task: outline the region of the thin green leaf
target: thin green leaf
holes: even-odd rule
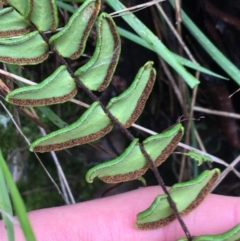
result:
[[[179,63],[185,66],[201,72],[207,74],[223,79],[229,79],[221,75],[215,73],[187,59],[172,52],[171,52],[176,59]],[[126,30],[119,27],[117,27],[117,29],[120,35],[135,42],[136,43],[157,53],[158,55],[158,51],[155,50],[152,45],[142,38],[141,38],[135,34],[132,33]],[[76,11],[71,5],[58,1],[57,0],[57,5],[62,8],[72,13]]]
[[[225,72],[229,74],[229,75],[236,83],[240,85],[240,70],[230,61],[218,50],[215,46],[202,32],[187,15],[182,9],[181,12],[181,17],[183,21],[184,24],[195,38],[207,52],[211,58],[215,60],[215,61]],[[173,7],[174,5],[174,0],[169,0]]]
[[[199,84],[199,81],[193,76],[176,60],[171,51],[169,51],[157,37],[139,20],[130,12],[126,12],[128,13],[121,16],[138,34],[141,37],[150,45],[151,45],[155,52],[157,53],[184,79],[188,85],[192,88]],[[107,3],[117,11],[124,9],[126,9],[127,8],[123,5],[117,0],[107,0]]]
[[[52,111],[49,107],[45,106],[41,106],[37,107],[42,113],[43,114],[54,124],[60,128],[63,128],[67,126],[68,124],[62,120],[59,116]]]
[[[12,221],[10,220],[9,219],[6,215],[7,214],[12,217],[13,216],[12,205],[10,200],[8,191],[6,183],[3,175],[2,168],[0,168],[0,212],[3,218],[4,224],[6,228],[5,229],[7,233],[8,241],[14,241],[14,229]],[[0,154],[0,159],[1,157],[1,152]]]
[[[227,79],[226,77],[222,76],[211,71],[189,60],[181,56],[174,53],[172,53],[178,62],[185,66],[201,72],[207,74],[223,79]],[[117,27],[117,29],[120,35],[128,39],[129,39],[138,44],[155,52],[156,52],[152,46],[153,45],[148,44],[145,40],[130,32],[126,30],[119,27]]]
[[[15,210],[22,229],[22,230],[27,241],[34,241],[36,240],[32,229],[27,215],[25,206],[18,190],[13,180],[10,172],[3,157],[1,150],[0,151],[0,167],[3,173],[5,179],[8,185],[9,191],[12,198],[13,205]]]
[[[179,62],[180,63],[185,66],[193,69],[200,72],[210,75],[214,76],[221,79],[228,80],[229,80],[229,79],[221,75],[215,73],[210,70],[207,69],[199,65],[198,65],[187,59],[182,57],[183,56],[178,55],[173,53],[173,54],[175,57]]]
[[[73,13],[76,11],[76,7],[75,9],[72,5],[64,3],[65,2],[60,1],[56,1],[56,3],[58,7],[70,12]]]

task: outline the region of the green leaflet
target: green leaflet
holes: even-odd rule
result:
[[[138,176],[142,176],[148,168],[148,166],[143,155],[141,153],[138,142],[138,139],[134,139],[131,143],[120,156],[114,159],[100,164],[92,168],[87,172],[86,177],[86,182],[92,183],[94,178],[98,177],[102,180],[109,183],[115,183],[132,180],[137,179]]]
[[[73,78],[70,75],[65,66],[60,66],[55,72],[39,84],[32,86],[23,87],[15,90],[11,92],[6,96],[6,100],[11,103],[16,105],[23,106],[38,106],[47,105],[65,102],[69,100],[75,96],[77,92],[77,88]]]
[[[133,82],[130,87],[119,96],[111,99],[107,107],[112,114],[127,128],[131,126],[138,118],[142,111],[145,106],[146,101],[151,91],[155,81],[156,75],[156,71],[152,66],[154,62],[148,61],[138,72]]]
[[[0,37],[9,37],[23,34],[28,33],[31,29],[30,23],[26,20],[15,10],[11,7],[7,7],[9,8],[4,8],[0,10]]]
[[[59,150],[74,146],[83,144],[94,141],[100,138],[110,132],[113,126],[109,118],[103,111],[101,107],[98,102],[94,102],[84,113],[77,121],[70,125],[66,127],[51,133],[37,140],[31,144],[30,149],[31,151],[40,152],[45,152],[55,150]]]
[[[101,46],[98,45],[97,49],[99,49],[92,59],[94,59],[92,66],[89,63],[81,68],[84,72],[80,75],[81,81],[87,80],[94,84],[87,87],[95,91],[98,87],[101,91],[109,84],[114,70],[118,61],[120,50],[120,40],[115,28],[115,25],[111,17],[106,14],[101,14],[98,27],[99,29],[99,41]],[[22,106],[37,106],[55,104],[64,102],[72,98],[78,92],[74,81],[64,66],[61,66],[50,76],[41,83],[35,86],[30,86],[18,89],[11,92],[7,95],[6,100],[14,104]],[[101,64],[107,56],[108,58],[108,64],[101,66]],[[116,47],[117,48],[116,52],[112,53]],[[96,80],[98,81],[97,86],[96,85]]]
[[[149,167],[149,165],[141,151],[138,143],[138,139],[134,139],[128,148],[124,152],[124,153],[115,159],[109,161],[98,165],[92,168],[87,172],[86,177],[87,182],[92,183],[94,178],[98,177],[102,180],[108,183],[115,183],[133,180],[138,178],[145,174],[145,173]],[[150,137],[146,139],[143,143],[144,148],[150,156],[154,162],[156,166],[158,166],[167,159],[167,158],[172,152],[176,147],[178,143],[181,140],[184,130],[181,123],[175,125],[169,129],[159,134]]]
[[[191,158],[198,162],[198,166],[202,165],[204,162],[212,162],[212,160],[209,156],[198,153],[192,150],[190,151],[185,155],[187,155],[191,157]]]
[[[3,3],[6,2],[20,12],[20,14],[24,16],[24,17],[28,17],[28,16],[30,12],[30,1],[32,0],[6,0],[6,1],[4,0]]]
[[[192,241],[239,241],[240,239],[240,224],[238,224],[231,229],[223,233],[216,235],[203,235],[196,237],[194,237]],[[187,239],[185,238],[181,238],[176,241],[187,241]]]
[[[73,59],[77,59],[84,51],[87,38],[94,23],[100,9],[101,1],[99,0],[87,0],[82,4],[80,8],[74,13],[65,26],[61,31],[51,37],[49,42],[54,46],[61,56],[66,57]]]
[[[49,50],[48,52],[48,47],[47,45],[37,31],[33,31],[35,32],[29,32],[31,33],[15,38],[0,38],[0,61],[5,63],[22,65],[31,64],[35,64],[43,62],[48,56]]]
[[[108,117],[101,108],[98,102],[94,102],[91,106],[76,122],[68,126],[43,137],[35,141],[30,147],[30,151],[40,152],[44,152],[63,149],[77,145],[79,145],[94,141],[104,136],[111,130],[113,125]],[[112,114],[124,125],[128,127],[136,120],[141,113],[155,80],[155,71],[152,66],[152,62],[147,62],[139,71],[134,81],[128,89],[118,97],[111,99],[109,104],[107,107]]]
[[[30,0],[32,1],[31,3],[30,20],[32,21],[39,31],[55,30],[58,26],[58,11],[57,7],[56,2],[55,0]]]
[[[173,185],[169,192],[172,198],[176,205],[178,210],[181,215],[185,215],[189,213],[201,203],[207,195],[211,189],[218,177],[220,173],[219,169],[214,169],[210,171],[208,170],[205,171],[196,178],[187,182],[180,183]],[[137,215],[137,221],[135,225],[139,229],[145,230],[154,229],[164,226],[168,224],[175,219],[175,215],[173,214],[172,210],[169,205],[166,194],[160,194],[156,198],[149,208],[142,212]]]
[[[114,21],[107,13],[103,13],[98,17],[97,32],[98,35],[96,48],[94,53],[90,61],[76,71],[75,74],[89,89],[94,90],[103,91],[109,84],[111,80],[117,64],[118,62],[121,49],[121,43]]]

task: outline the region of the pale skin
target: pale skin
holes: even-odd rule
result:
[[[74,205],[38,210],[29,213],[29,217],[38,241],[75,241],[79,240],[84,241],[140,241],[173,241],[180,237],[184,237],[183,231],[177,221],[176,221],[165,227],[156,230],[144,231],[138,230],[133,226],[136,219],[136,214],[145,209],[150,205],[155,196],[162,192],[159,187],[147,187],[122,194],[109,197],[81,203]],[[240,198],[215,195],[209,195],[200,206],[191,213],[183,218],[192,235],[209,234],[215,234],[223,232],[231,228],[240,222]],[[3,241],[7,240],[2,222],[0,222],[0,240]],[[16,227],[16,241],[24,241],[20,228]]]

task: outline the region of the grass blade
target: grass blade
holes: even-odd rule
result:
[[[2,152],[0,149],[0,168],[8,185],[9,191],[12,199],[13,205],[15,210],[22,229],[22,230],[27,241],[34,241],[36,240],[32,229],[27,215],[26,213],[26,209],[23,201],[17,188],[15,183],[12,178],[11,174],[7,166],[2,154]]]
[[[227,78],[221,75],[215,73],[193,62],[181,56],[174,53],[172,53],[174,56],[178,61],[178,62],[187,67],[191,68],[200,72],[214,76],[222,79],[226,79],[227,81]],[[138,44],[155,52],[151,45],[148,44],[145,40],[134,34],[126,30],[119,27],[117,29],[120,35]]]
[[[171,51],[166,48],[166,47],[142,22],[136,18],[134,14],[133,14],[129,12],[128,13],[121,16],[138,34],[138,35],[151,45],[155,52],[160,56],[185,80],[188,85],[192,88],[199,84],[199,81],[187,71],[186,70],[176,59],[173,55]],[[118,11],[126,8],[123,5],[117,0],[107,0],[107,3],[116,11]]]
[[[10,215],[8,216],[13,216],[12,206],[10,201],[9,194],[7,188],[7,187],[3,174],[1,167],[0,169],[0,208],[2,215],[5,227],[7,233],[8,241],[14,241],[14,231],[13,224],[6,214]],[[1,152],[0,154],[0,159],[1,157]]]
[[[213,60],[232,78],[236,83],[240,85],[240,70],[230,61],[218,50],[215,46],[200,30],[194,23],[187,15],[182,9],[181,12],[181,16],[184,24],[191,33],[206,51]],[[170,2],[174,7],[174,0],[170,0]]]

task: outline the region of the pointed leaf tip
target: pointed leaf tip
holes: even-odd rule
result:
[[[97,43],[94,54],[90,60],[76,71],[75,74],[88,88],[92,90],[103,91],[109,84],[111,80],[118,62],[120,54],[121,48],[121,44],[120,37],[116,29],[116,26],[112,18],[106,13],[102,13],[98,18],[97,29]]]
[[[68,22],[62,30],[50,38],[50,44],[53,45],[60,55],[67,58],[75,59],[79,58],[85,49],[86,41],[88,37],[100,9],[101,4],[101,0],[88,0],[83,3],[71,17]]]

